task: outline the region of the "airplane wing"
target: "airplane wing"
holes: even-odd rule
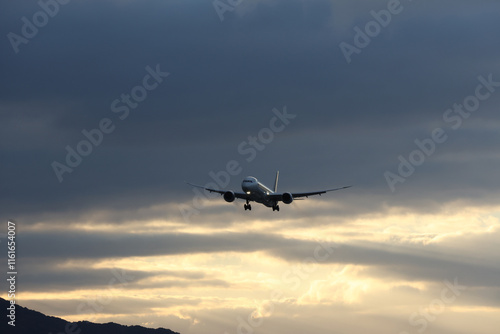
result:
[[[353,186],[345,186],[343,187],[325,190],[315,191],[311,192],[291,193],[293,199],[301,199],[301,197],[307,197],[315,195],[320,195],[328,192],[340,190],[345,189],[352,187]],[[268,196],[274,200],[280,201],[283,201],[283,197],[284,193],[273,193],[275,194],[271,194]]]
[[[311,192],[296,193],[292,193],[292,195],[294,198],[307,197],[315,195],[320,195],[328,192],[340,190],[345,189],[352,187],[353,186],[346,186],[338,188],[337,188],[319,191]]]
[[[218,193],[222,195],[228,191],[226,190],[221,190],[203,187],[203,186],[192,184],[188,182],[186,182],[190,185],[194,187],[200,188],[208,191]],[[238,192],[233,192],[236,198],[243,199],[249,199],[249,197],[246,193]]]

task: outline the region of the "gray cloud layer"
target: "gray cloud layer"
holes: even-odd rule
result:
[[[445,110],[474,92],[478,76],[492,74],[497,81],[500,76],[496,60],[500,51],[496,40],[498,3],[492,2],[441,1],[430,4],[404,3],[404,10],[348,64],[338,46],[341,41],[353,44],[354,26],[361,26],[373,19],[368,11],[384,9],[386,2],[366,2],[366,11],[356,10],[351,2],[305,1],[263,2],[246,11],[244,5],[235,12],[227,12],[224,21],[220,21],[210,2],[131,2],[126,5],[111,1],[66,4],[16,55],[6,37],[3,50],[1,89],[2,187],[0,203],[12,217],[31,212],[59,211],[148,205],[176,198],[187,200],[193,195],[180,180],[194,178],[208,183],[208,171],[222,170],[229,159],[245,160],[237,152],[237,145],[269,124],[272,108],[285,106],[298,117],[253,162],[243,164],[244,173],[266,178],[279,168],[302,187],[322,185],[326,176],[335,171],[334,183],[353,182],[370,194],[378,194],[408,206],[422,198],[444,201],[461,198],[486,200],[495,194],[498,138],[495,131],[484,131],[484,125],[496,120],[496,107],[500,94],[495,94],[456,132],[441,120]],[[398,191],[404,195],[393,199],[383,177],[384,170],[397,170],[399,154],[408,156],[415,148],[414,139],[427,137],[435,126],[446,126],[450,138]],[[64,181],[60,184],[50,164],[54,161],[64,162],[66,144],[74,148],[84,138],[80,131],[94,129],[102,118],[110,118],[116,127],[71,174],[64,174]],[[171,73],[124,121],[111,111],[111,102],[141,83],[146,67],[157,65]],[[34,3],[30,5],[12,5],[2,15],[0,30],[5,37],[10,32],[20,33],[23,16],[29,17],[41,9]],[[453,154],[452,160],[438,160],[446,154]],[[238,188],[238,178],[231,185]]]

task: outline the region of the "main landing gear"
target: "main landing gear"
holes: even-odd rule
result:
[[[247,210],[251,210],[252,209],[251,205],[248,200],[247,203],[243,205],[245,206],[244,207],[245,211]],[[273,211],[278,211],[280,210],[279,205],[275,204],[272,207]]]

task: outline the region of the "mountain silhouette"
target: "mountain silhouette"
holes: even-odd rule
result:
[[[7,323],[12,320],[8,318],[9,313],[10,301],[0,298],[0,307],[2,316],[0,320],[0,333],[32,334],[36,333],[47,334],[137,334],[180,334],[165,328],[154,329],[137,326],[127,326],[111,323],[99,324],[85,321],[75,322],[70,322],[56,317],[48,316],[36,311],[15,304],[15,328]]]

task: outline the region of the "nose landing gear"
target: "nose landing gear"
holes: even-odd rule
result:
[[[248,199],[245,205],[244,203],[244,207],[245,211],[247,210],[251,210],[251,204],[250,206]]]

